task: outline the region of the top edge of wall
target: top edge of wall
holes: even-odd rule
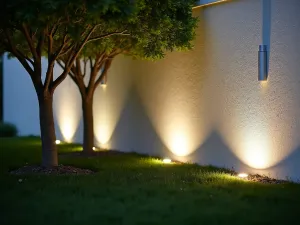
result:
[[[209,6],[216,5],[222,3],[228,2],[231,0],[220,0],[214,1],[216,0],[210,0],[202,1],[200,0],[197,6],[193,7],[193,9],[196,9]]]

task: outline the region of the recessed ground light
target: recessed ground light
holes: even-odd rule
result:
[[[172,162],[171,159],[167,158],[165,158],[164,160],[163,158],[163,163],[168,164]]]
[[[245,173],[242,173],[238,174],[238,177],[243,178],[247,178],[248,176],[249,175]]]
[[[55,143],[57,144],[61,144],[61,141],[60,140],[56,140]]]

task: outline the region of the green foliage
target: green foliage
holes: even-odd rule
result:
[[[135,14],[136,6],[136,2],[129,0],[108,0],[104,1],[96,0],[10,0],[4,0],[1,5],[0,14],[0,52],[9,52],[13,56],[19,59],[26,59],[28,63],[32,57],[36,62],[36,56],[35,51],[42,45],[41,53],[51,59],[56,58],[67,53],[73,53],[70,56],[81,51],[81,48],[89,38],[89,33],[94,37],[107,34],[102,32],[102,28],[106,27],[105,32],[110,32],[117,28],[119,23],[131,21],[132,14]],[[26,38],[25,30],[29,32]]]
[[[138,57],[144,58],[157,59],[164,57],[165,51],[169,51],[190,49],[192,46],[190,41],[195,37],[195,30],[197,19],[192,17],[192,7],[194,1],[180,0],[176,0],[172,1],[146,1],[150,6],[145,7],[141,13],[142,17],[139,17],[138,23],[134,27],[136,31],[133,36],[133,40],[136,44],[134,48],[132,48],[130,52]]]
[[[93,1],[97,3],[90,5],[90,15],[93,15],[94,9],[101,8],[96,17],[92,22],[97,24],[95,30],[77,58],[76,63],[72,65],[69,75],[78,86],[81,92],[85,95],[91,95],[100,82],[106,79],[109,68],[114,57],[120,54],[125,54],[140,59],[155,60],[163,58],[166,52],[175,50],[179,51],[192,49],[191,41],[195,38],[195,29],[197,25],[197,18],[193,17],[192,12],[192,8],[196,0],[170,0],[166,1],[156,0],[145,0],[125,1],[107,0],[105,5],[100,1]],[[90,81],[87,88],[84,84],[83,79],[86,72],[86,66],[88,60],[91,68]],[[56,59],[59,65],[64,69],[68,66],[69,56],[63,56]],[[84,61],[84,70],[82,73],[81,62]]]
[[[71,0],[6,0],[2,5],[0,12],[0,51],[6,51],[11,52],[13,56],[16,56],[9,45],[10,40],[20,53],[28,58],[34,57],[32,50],[24,37],[22,26],[26,25],[32,38],[33,44],[37,47],[43,34],[47,34],[43,50],[43,54],[51,58],[49,51],[49,36],[53,30],[53,49],[51,51],[57,54],[51,57],[62,57],[58,51],[61,47],[66,34],[68,42],[64,48],[73,47],[71,51],[80,51],[82,50],[78,47],[83,40],[89,30],[94,27],[91,37],[87,42],[87,47],[83,50],[83,55],[92,56],[100,52],[105,52],[109,53],[114,52],[126,53],[135,57],[145,59],[159,59],[164,57],[166,51],[183,50],[192,48],[191,42],[195,36],[195,31],[197,19],[192,16],[192,10],[195,0],[119,0]],[[69,55],[64,55],[63,57],[70,57]],[[6,37],[9,36],[11,40]]]
[[[18,131],[16,126],[10,123],[6,123],[0,122],[0,137],[15,137],[17,135]]]
[[[100,53],[106,52],[108,55],[116,52],[130,55],[137,58],[154,60],[163,58],[167,51],[182,50],[188,50],[192,48],[191,42],[195,36],[195,29],[197,25],[197,18],[192,16],[192,8],[194,4],[195,0],[171,0],[167,1],[155,0],[140,0],[136,2],[135,8],[124,10],[130,14],[126,19],[119,17],[113,13],[107,13],[98,21],[101,25],[95,34],[95,36],[119,31],[124,33],[117,35],[113,35],[107,38],[88,43],[82,52],[82,56],[95,57]],[[113,9],[117,11],[117,4]]]

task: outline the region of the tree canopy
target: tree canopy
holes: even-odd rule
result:
[[[119,16],[112,13],[106,13],[100,16],[98,29],[95,33],[98,35],[108,34],[105,39],[100,39],[94,38],[86,44],[79,56],[76,63],[71,70],[70,74],[74,81],[82,86],[83,82],[74,79],[75,75],[79,76],[84,75],[86,70],[81,71],[81,64],[79,59],[83,60],[85,69],[88,61],[90,61],[89,65],[94,72],[94,77],[102,67],[102,73],[96,81],[96,88],[107,72],[113,58],[119,54],[126,54],[134,57],[134,58],[154,60],[163,58],[166,52],[176,50],[186,50],[192,47],[191,42],[195,36],[195,31],[197,19],[192,16],[192,8],[194,4],[195,0],[171,0],[167,1],[155,0],[138,0],[132,8],[128,8],[129,16]],[[64,68],[68,60],[68,56],[63,56],[58,59],[59,64]],[[113,9],[118,11],[119,1],[107,1],[113,3]],[[89,79],[96,80],[93,76]],[[119,32],[119,36],[114,34]],[[89,85],[94,84],[91,81]]]
[[[116,19],[112,20],[117,23],[110,23],[110,18],[104,18],[104,24],[99,28],[98,32],[102,33],[106,33],[123,30],[124,31],[123,35],[117,35],[94,42],[88,43],[82,52],[81,57],[88,56],[95,56],[106,51],[107,54],[118,52],[128,54],[137,58],[154,60],[163,58],[166,52],[177,50],[189,50],[192,46],[191,42],[194,38],[197,19],[192,16],[192,8],[194,4],[195,0],[171,0],[167,1],[155,0],[140,0],[136,6],[134,13],[132,13],[130,19],[126,20],[120,19],[120,22]]]
[[[0,52],[9,52],[13,56],[17,58],[32,78],[36,88],[49,89],[53,92],[55,88],[66,76],[70,67],[84,46],[89,42],[106,38],[115,35],[123,35],[125,30],[119,30],[117,24],[121,24],[125,21],[131,21],[131,18],[136,12],[138,2],[134,2],[129,0],[112,1],[86,0],[74,0],[70,1],[64,0],[4,0],[1,7],[0,24]],[[64,56],[68,57],[65,71],[57,80],[53,81],[52,75],[55,59]],[[43,54],[48,57],[48,67],[46,80],[44,86],[40,79],[33,73],[41,75],[41,58]],[[103,33],[103,26],[107,27]]]
[[[130,55],[135,58],[153,60],[162,59],[167,51],[191,49],[191,42],[195,35],[195,30],[197,19],[192,16],[192,8],[194,1],[188,0],[171,0],[167,1],[155,0],[141,0],[136,2],[135,8],[131,12],[129,17],[123,17],[113,16],[109,13],[104,15],[99,21],[99,25],[96,35],[109,34],[103,39],[94,38],[92,42],[87,43],[77,58],[70,71],[69,75],[78,87],[82,98],[83,119],[84,129],[83,152],[91,155],[94,144],[93,119],[93,96],[97,87],[102,81],[106,82],[109,69],[115,56],[122,54]],[[69,56],[62,56],[57,59],[58,64],[64,69],[68,64]],[[118,31],[119,35],[113,35]],[[116,10],[120,5],[116,5]],[[90,70],[86,70],[89,66]]]
[[[55,136],[52,104],[53,94],[56,88],[66,77],[70,73],[80,89],[82,95],[87,101],[92,99],[94,91],[107,72],[113,58],[117,55],[123,53],[138,58],[156,60],[164,57],[167,51],[190,49],[192,47],[191,42],[194,38],[197,19],[192,16],[192,6],[196,0],[2,0],[0,11],[0,53],[7,52],[21,63],[28,73],[34,85],[39,101],[41,134],[43,150],[43,165],[49,166],[57,165],[57,157],[56,148],[54,144]],[[88,87],[85,87],[82,76],[80,59],[84,59],[85,65],[88,57],[92,71]],[[53,72],[56,61],[63,62],[63,72],[54,80]],[[44,81],[42,77],[42,59],[45,55],[48,61]],[[102,75],[97,74],[103,68]]]
[[[55,143],[55,132],[53,114],[53,94],[57,86],[65,79],[73,64],[85,45],[90,42],[107,38],[116,35],[124,35],[125,29],[117,30],[107,29],[103,31],[103,26],[117,28],[116,24],[131,21],[131,17],[137,12],[139,1],[123,0],[116,1],[114,0],[53,0],[2,0],[0,10],[0,53],[7,52],[18,59],[29,75],[31,79],[37,94],[39,105],[40,126],[42,145],[42,166],[58,166],[57,153],[57,149]],[[53,73],[56,60],[61,57],[67,58],[63,72],[55,79]],[[45,72],[45,79],[43,79],[42,62],[42,56],[46,56],[48,61],[47,68]]]

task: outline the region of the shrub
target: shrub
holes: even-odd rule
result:
[[[0,122],[0,137],[14,137],[16,136],[18,132],[17,128],[14,124],[8,123],[6,123]]]

